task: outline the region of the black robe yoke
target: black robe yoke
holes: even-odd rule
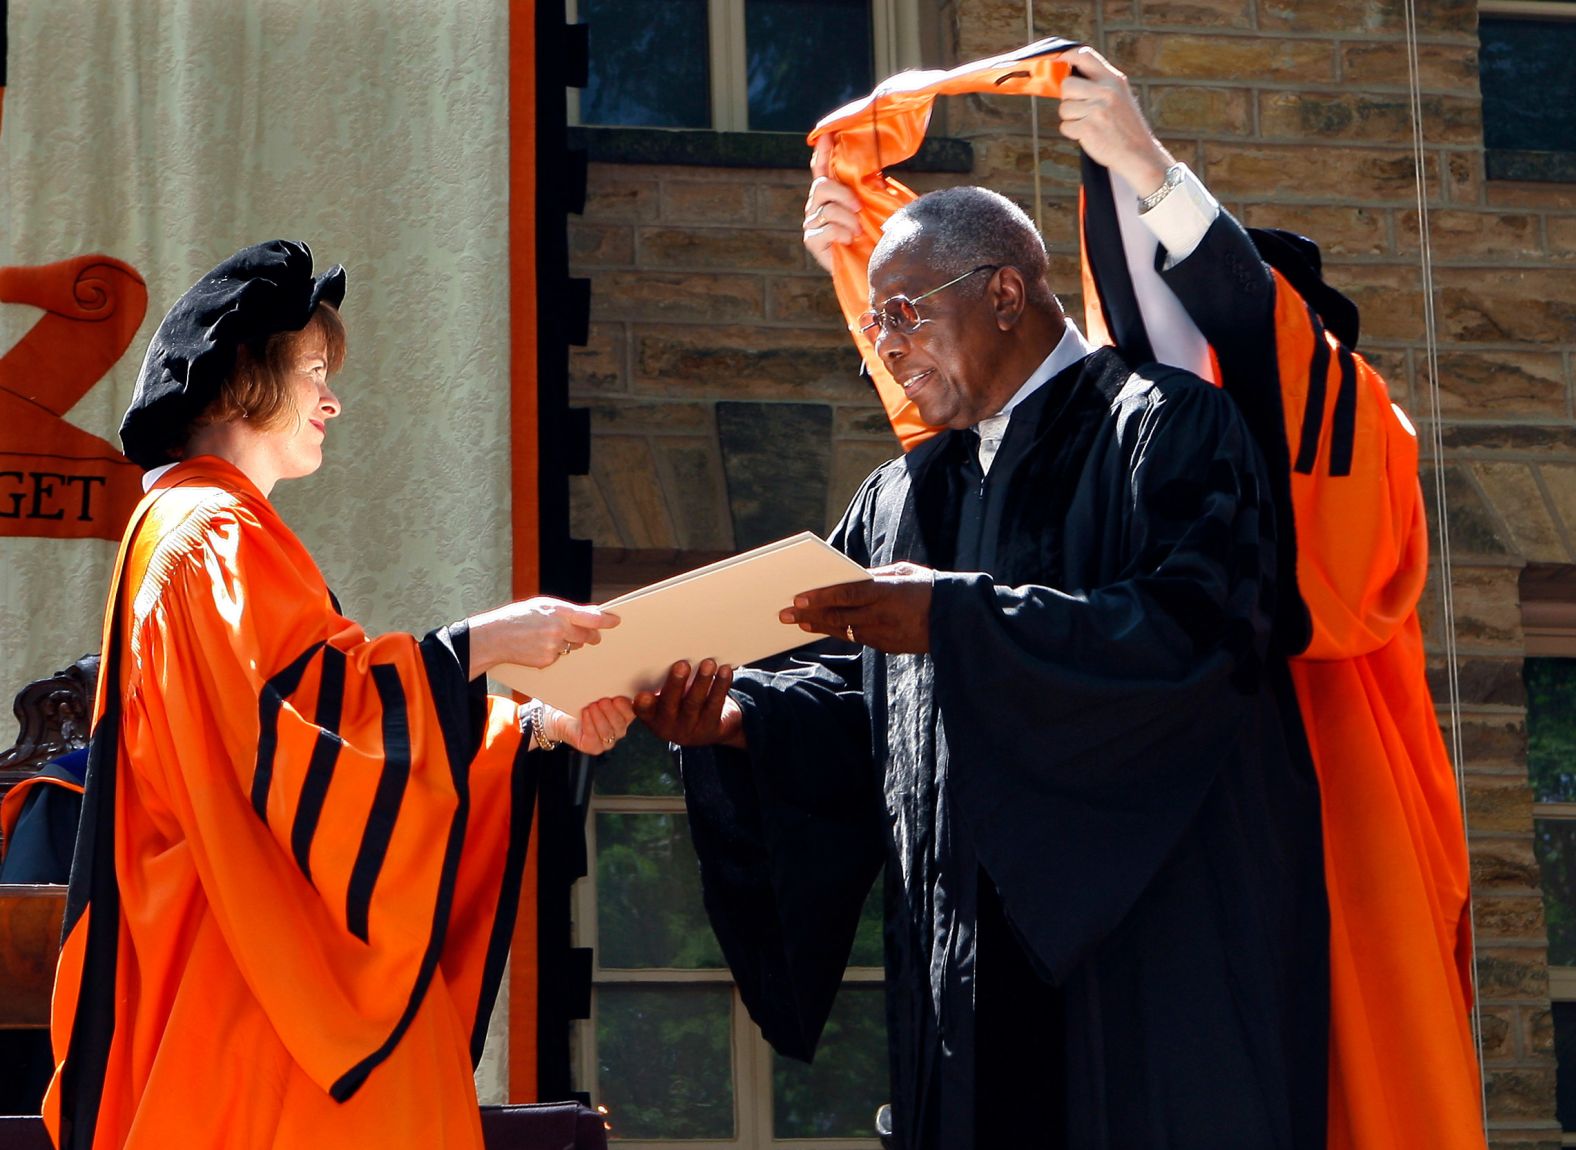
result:
[[[780,1052],[809,1058],[845,967],[861,904],[884,862],[892,1104],[901,1144],[911,1150],[955,1150],[975,1143],[976,1107],[1011,1107],[1024,1116],[1023,1146],[1261,1148],[1323,1145],[1327,920],[1322,899],[1317,792],[1310,768],[1289,754],[1278,723],[1270,669],[1261,661],[1273,612],[1274,534],[1262,463],[1230,399],[1194,376],[1165,367],[1135,374],[1105,349],[1053,379],[1017,409],[989,479],[981,482],[970,433],[945,433],[878,469],[858,492],[833,541],[868,566],[906,559],[936,567],[929,656],[803,655],[788,669],[737,676],[750,752],[684,751],[684,781],[709,915],[753,1017]],[[1065,1114],[1046,1113],[1043,1098],[975,1096],[976,916],[982,892],[995,896],[1033,971],[1060,991],[1062,1068]],[[989,559],[988,574],[957,570],[962,557]]]

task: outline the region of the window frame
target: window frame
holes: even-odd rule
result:
[[[1523,570],[1518,583],[1523,631],[1523,666],[1528,659],[1559,659],[1576,660],[1576,565],[1529,564]],[[1549,1003],[1576,1003],[1576,965],[1546,964]],[[1534,797],[1531,814],[1535,836],[1538,820],[1576,822],[1576,802],[1541,802]],[[1576,1147],[1576,1130],[1561,1132],[1560,1146]],[[1547,907],[1547,894],[1542,892],[1540,879],[1540,894]],[[1527,765],[1527,779],[1531,779],[1530,761]]]
[[[586,822],[588,868],[586,876],[577,882],[574,892],[574,945],[592,950],[592,1003],[590,1017],[575,1024],[573,1059],[576,1089],[589,1090],[594,1103],[601,1103],[597,1057],[598,988],[602,986],[730,986],[730,1053],[734,1098],[734,1137],[721,1139],[625,1139],[618,1136],[619,1116],[616,1110],[607,1115],[619,1147],[629,1150],[750,1150],[757,1147],[779,1150],[880,1150],[874,1131],[874,1112],[870,1116],[872,1134],[867,1138],[776,1138],[773,1128],[772,1050],[748,1015],[728,967],[697,969],[661,967],[627,969],[602,967],[597,911],[596,818],[597,814],[686,814],[683,796],[601,795],[593,792]],[[880,967],[848,967],[842,982],[880,986],[885,974]]]
[[[586,805],[586,875],[577,881],[571,893],[573,945],[591,949],[591,1008],[588,1018],[574,1022],[571,1040],[571,1065],[575,1089],[591,1092],[593,1104],[600,1104],[597,1046],[599,986],[730,986],[730,1057],[734,1096],[734,1137],[730,1139],[626,1139],[619,1136],[619,1116],[616,1110],[607,1116],[621,1150],[880,1150],[871,1113],[869,1138],[775,1138],[773,1128],[772,1050],[746,1011],[729,969],[637,968],[603,968],[597,909],[597,815],[602,814],[687,814],[683,795],[606,795],[593,786]],[[734,552],[600,549],[595,553],[592,600],[601,602],[724,557]],[[881,986],[886,973],[881,966],[850,966],[844,972],[843,983]]]
[[[644,131],[683,131],[752,132],[748,125],[748,82],[745,37],[745,0],[707,0],[707,14],[712,123],[709,128],[640,128]],[[920,16],[920,0],[868,0],[871,6],[873,73],[877,79],[920,66],[924,26]],[[578,89],[569,89],[569,124],[581,126]],[[579,0],[565,0],[567,21],[572,24],[579,22]]]
[[[1487,145],[1487,124],[1483,128],[1484,177],[1492,182],[1576,182],[1576,150],[1558,150],[1554,151],[1492,148]],[[1479,24],[1486,17],[1535,23],[1576,23],[1576,0],[1478,0]],[[1480,29],[1477,49],[1482,52],[1482,42]]]

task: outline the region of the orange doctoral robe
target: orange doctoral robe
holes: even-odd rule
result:
[[[372,639],[339,611],[311,557],[259,491],[235,467],[206,456],[167,471],[137,509],[123,543],[109,609],[85,801],[51,1024],[59,1067],[45,1100],[45,1119],[57,1148],[482,1147],[473,1073],[507,950],[534,793],[515,706],[468,683],[468,634],[462,624],[418,639],[401,633]]]
[[[1428,689],[1417,605],[1426,579],[1428,550],[1415,432],[1369,364],[1328,331],[1295,287],[1248,248],[1244,263],[1210,262],[1209,249],[1229,253],[1235,223],[1223,213],[1203,246],[1165,277],[1208,340],[1221,381],[1247,413],[1277,482],[1281,510],[1290,513],[1298,598],[1283,639],[1307,741],[1320,779],[1331,926],[1330,1147],[1340,1150],[1389,1150],[1402,1144],[1466,1150],[1484,1148],[1479,1069],[1469,1018],[1472,995],[1467,853],[1458,792]],[[866,265],[885,221],[915,194],[882,171],[918,151],[936,95],[976,92],[1055,96],[1068,72],[1067,41],[1049,40],[947,72],[904,73],[822,120],[809,140],[831,139],[830,175],[857,191],[862,235],[834,254],[837,297],[896,432],[907,449],[931,435],[854,322],[869,305]],[[1142,361],[1116,311],[1125,269],[1121,244],[1091,198],[1091,168],[1109,202],[1105,172],[1086,161],[1084,232],[1085,299],[1090,339],[1115,343],[1136,364]]]

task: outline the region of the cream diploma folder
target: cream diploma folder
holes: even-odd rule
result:
[[[870,578],[866,570],[812,533],[805,532],[625,594],[602,605],[620,617],[619,625],[603,632],[600,644],[581,647],[542,670],[515,664],[498,664],[488,673],[507,686],[572,714],[602,697],[627,696],[660,687],[673,663],[682,659],[694,666],[707,657],[735,667],[817,641],[823,637],[780,622],[777,614],[800,592]]]

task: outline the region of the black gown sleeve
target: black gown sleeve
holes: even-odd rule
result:
[[[1275,319],[1277,284],[1245,228],[1222,208],[1196,249],[1185,258],[1166,267],[1167,253],[1162,246],[1157,254],[1157,269],[1163,281],[1170,287],[1215,354],[1223,388],[1233,398],[1263,456],[1279,525],[1278,560],[1282,589],[1276,613],[1274,648],[1284,654],[1296,654],[1308,645],[1311,623],[1297,591],[1297,537],[1294,530],[1291,488],[1292,458],[1286,430],[1283,387],[1279,374]]]
[[[799,652],[775,670],[744,669],[736,676],[732,694],[743,710],[748,753],[719,747],[680,749],[680,761],[692,837],[701,865],[703,895],[708,916],[752,1018],[779,1053],[808,1061],[812,1055],[847,965],[862,908],[885,857],[880,787],[871,752],[870,722],[863,691],[861,655],[838,653],[828,644]],[[861,541],[860,519],[871,498],[868,483],[830,540],[861,563],[869,562]]]
[[[1216,389],[1191,376],[1155,368],[1169,381],[1120,413],[1118,443],[1106,450],[1069,513],[1068,534],[1103,555],[1085,587],[1001,586],[983,574],[938,574],[930,615],[935,689],[949,750],[951,792],[1011,922],[1044,976],[1059,981],[1116,927],[1188,828],[1225,762],[1238,753],[1261,682],[1274,579],[1272,511],[1261,497],[1263,467],[1232,404]]]

